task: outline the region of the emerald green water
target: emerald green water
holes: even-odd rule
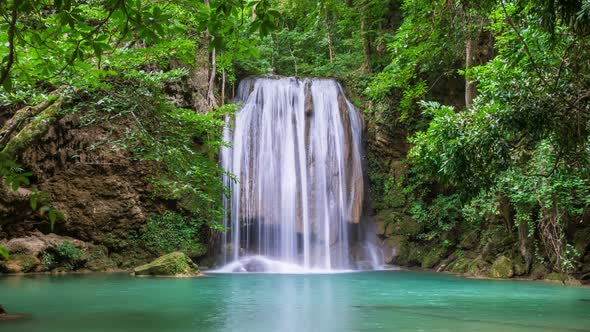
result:
[[[37,276],[0,277],[0,301],[11,313],[29,313],[29,317],[23,321],[0,322],[0,331],[20,332],[109,331],[143,332],[154,331],[196,332],[205,331],[345,331],[590,331],[590,289],[528,282],[471,280],[439,274],[403,271],[374,272],[322,275],[274,275],[260,274],[238,275],[213,275],[207,278],[187,279],[135,278],[124,275]]]

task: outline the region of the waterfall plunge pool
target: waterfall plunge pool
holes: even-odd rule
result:
[[[12,313],[27,313],[28,318],[18,321],[0,321],[0,331],[21,332],[113,331],[138,332],[165,331],[186,332],[217,331],[263,332],[270,331],[496,331],[590,331],[590,288],[565,286],[521,281],[498,281],[466,279],[444,274],[407,271],[380,271],[332,274],[292,275],[248,274],[216,274],[206,278],[184,279],[156,278],[134,278],[126,275],[8,276],[0,277],[0,302]]]

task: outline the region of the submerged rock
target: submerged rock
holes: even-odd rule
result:
[[[163,256],[147,264],[134,268],[134,276],[196,276],[200,274],[200,271],[197,265],[187,256],[181,252],[174,252]]]
[[[514,265],[511,259],[505,256],[500,256],[493,263],[489,273],[489,276],[493,278],[512,278],[514,275]]]
[[[550,273],[544,277],[544,280],[548,282],[561,283],[565,285],[574,286],[578,286],[582,285],[582,282],[573,277],[573,276],[561,273]]]
[[[21,319],[25,318],[25,315],[17,314],[8,314],[2,305],[0,305],[0,321],[14,320]]]

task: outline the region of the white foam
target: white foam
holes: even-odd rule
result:
[[[332,269],[310,268],[306,268],[301,265],[274,260],[264,256],[259,255],[242,257],[238,260],[229,263],[223,266],[218,269],[207,271],[209,273],[257,273],[280,274],[327,274],[342,273],[359,272],[355,270],[340,270]]]

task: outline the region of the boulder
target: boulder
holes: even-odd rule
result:
[[[541,262],[537,260],[535,260],[530,271],[530,278],[536,280],[544,279],[545,275],[549,273],[546,266]]]
[[[511,259],[505,256],[499,256],[494,262],[489,272],[489,276],[493,278],[512,278],[514,275],[514,265]]]
[[[5,244],[6,249],[12,254],[19,253],[34,256],[38,256],[42,252],[47,249],[48,245],[43,241],[36,235],[31,236],[12,239]]]
[[[521,256],[518,256],[513,262],[514,270],[514,274],[517,276],[523,276],[528,274],[530,270],[530,267]]]
[[[181,252],[174,252],[163,256],[147,264],[134,268],[134,276],[196,276],[200,274],[198,266],[187,256]]]
[[[544,278],[545,281],[550,282],[557,283],[561,283],[565,285],[574,286],[579,286],[583,283],[579,280],[570,275],[562,273],[548,273]]]
[[[64,243],[66,241],[75,247],[82,250],[94,246],[84,242],[70,237],[57,235],[52,233],[46,234],[37,231],[29,236],[11,239],[3,244],[11,254],[23,254],[37,257],[49,248],[53,248]]]
[[[490,268],[489,263],[480,257],[478,257],[474,259],[468,264],[467,271],[472,275],[478,277],[485,277],[486,273],[486,271]]]

